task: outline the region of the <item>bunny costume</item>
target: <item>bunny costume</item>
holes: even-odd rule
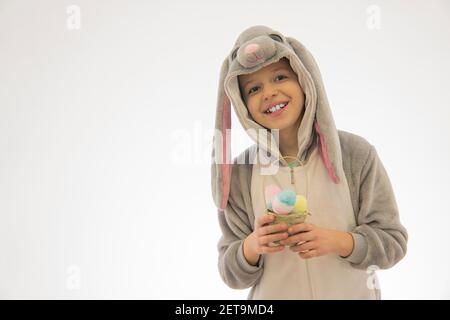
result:
[[[212,157],[211,178],[212,195],[218,210],[218,217],[222,233],[218,245],[219,259],[218,264],[221,277],[229,287],[237,289],[251,288],[248,299],[381,299],[376,270],[391,268],[406,255],[408,233],[401,223],[391,183],[374,147],[362,137],[336,129],[318,67],[310,52],[298,41],[264,26],[253,26],[241,33],[222,66],[220,77]],[[289,188],[307,197],[309,210],[314,214],[306,221],[321,227],[348,232],[353,236],[354,248],[350,256],[343,258],[335,253],[309,259],[301,259],[298,254],[286,249],[282,252],[262,255],[256,266],[250,265],[243,255],[243,240],[255,229],[255,219],[267,212],[263,189],[270,184],[278,184],[282,189]],[[241,97],[238,80],[239,75],[252,73],[278,60],[287,58],[305,94],[305,112],[298,131],[298,157],[301,165],[290,168],[278,149],[277,139],[272,132],[254,121]],[[241,124],[255,143],[232,161],[230,147],[231,103]],[[266,133],[269,139],[261,139],[261,132]]]

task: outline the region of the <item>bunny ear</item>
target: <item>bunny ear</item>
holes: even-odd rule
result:
[[[226,94],[224,88],[224,80],[228,73],[229,66],[228,57],[223,63],[221,70],[219,83],[214,135],[213,140],[212,160],[211,169],[211,181],[213,198],[216,205],[221,212],[226,208],[230,191],[231,175],[232,168],[231,163],[231,149],[230,145],[231,141],[231,107],[230,100]]]
[[[334,183],[338,184],[340,180],[338,173],[343,171],[338,168],[342,168],[342,158],[339,138],[324,87],[321,75],[317,63],[309,51],[297,40],[290,37],[286,37],[287,41],[310,74],[311,74],[317,94],[317,98],[316,115],[314,123],[314,127],[319,137],[320,145],[320,154],[326,168],[330,177]]]

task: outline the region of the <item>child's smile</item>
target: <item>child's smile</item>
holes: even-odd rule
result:
[[[289,101],[285,101],[287,102],[276,103],[275,106],[269,106],[265,112],[266,115],[270,117],[276,117],[280,115],[283,111],[285,111],[289,104]]]

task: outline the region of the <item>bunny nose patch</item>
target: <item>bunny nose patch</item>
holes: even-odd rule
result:
[[[251,43],[246,46],[244,50],[245,54],[249,55],[253,55],[252,54],[257,52],[260,48],[261,47],[257,44]]]
[[[260,36],[260,39],[256,38],[252,42],[247,44],[240,49],[237,54],[237,60],[243,67],[247,68],[251,68],[257,65],[262,63],[271,57],[276,54],[276,48],[274,44],[272,39],[267,39]]]
[[[264,59],[264,51],[259,45],[255,43],[252,43],[245,46],[244,51],[245,59],[248,63],[253,64],[254,64]]]

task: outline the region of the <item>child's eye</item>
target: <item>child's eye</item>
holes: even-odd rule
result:
[[[259,86],[254,86],[256,87],[252,87],[248,92],[249,95],[255,92],[259,89]],[[279,81],[283,80],[284,79],[289,77],[286,76],[281,74],[277,76],[276,77],[275,79]]]
[[[256,89],[260,88],[256,86],[254,87],[252,87],[248,92],[248,94],[252,94],[252,93],[257,91],[255,90],[254,92],[254,89]]]
[[[288,77],[284,76],[285,75],[279,75],[275,78],[277,79],[281,78],[281,80]]]

